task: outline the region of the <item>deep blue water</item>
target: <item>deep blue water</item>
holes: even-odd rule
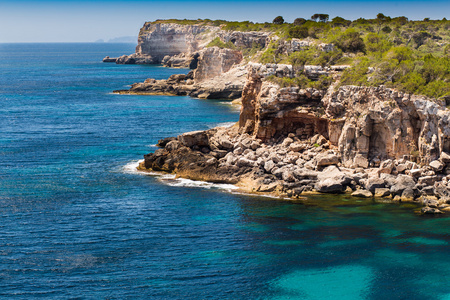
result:
[[[450,299],[450,251],[449,216],[434,217],[414,215],[414,206],[375,202],[342,196],[315,196],[304,203],[233,194],[214,186],[198,187],[189,182],[142,175],[132,171],[133,163],[152,150],[158,139],[187,131],[205,129],[221,123],[237,121],[239,113],[225,102],[180,97],[112,95],[111,91],[150,77],[159,79],[188,70],[170,69],[154,66],[114,65],[100,62],[105,55],[115,56],[133,52],[134,44],[0,44],[0,298],[28,298],[149,299]]]

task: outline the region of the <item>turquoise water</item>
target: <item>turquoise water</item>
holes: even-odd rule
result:
[[[101,63],[102,57],[132,53],[134,45],[116,44],[0,44],[0,297],[23,299],[37,298],[148,299],[450,299],[449,218],[445,216],[421,216],[413,214],[414,206],[384,203],[341,196],[310,197],[307,202],[293,202],[228,193],[228,186],[205,185],[201,187],[191,182],[141,175],[132,168],[143,155],[153,150],[158,139],[192,130],[206,129],[222,123],[237,121],[239,112],[223,101],[200,100],[183,97],[114,95],[109,92],[150,77],[166,78],[172,74],[189,71],[149,66],[120,65]]]

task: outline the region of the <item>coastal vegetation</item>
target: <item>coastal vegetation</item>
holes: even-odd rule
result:
[[[307,19],[299,17],[289,24],[280,15],[269,23],[254,23],[249,21],[237,22],[205,19],[191,20],[158,20],[152,23],[174,23],[188,25],[200,24],[202,25],[219,26],[224,30],[248,32],[253,31],[273,32],[274,37],[264,50],[253,44],[251,48],[238,48],[246,56],[251,56],[252,60],[264,63],[283,63],[293,65],[299,74],[294,78],[270,78],[281,85],[318,86],[325,86],[331,80],[319,78],[319,83],[313,83],[302,74],[302,68],[306,65],[318,65],[325,67],[336,65],[351,65],[344,72],[341,79],[341,85],[375,86],[384,85],[405,92],[419,94],[437,98],[450,96],[450,20],[431,20],[427,18],[419,21],[411,20],[404,16],[392,17],[380,13],[373,19],[359,19],[351,21],[338,16],[330,19],[329,15],[317,13]],[[305,40],[309,43],[298,51],[286,51],[286,46],[294,40]],[[238,49],[231,41],[225,42],[217,38],[207,46],[217,46],[221,48]],[[334,45],[325,51],[319,45],[324,43]]]

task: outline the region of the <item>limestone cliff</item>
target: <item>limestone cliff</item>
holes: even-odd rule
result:
[[[439,158],[441,151],[450,152],[449,123],[450,113],[444,102],[421,96],[407,94],[383,87],[360,87],[354,86],[330,87],[326,94],[322,90],[300,89],[296,87],[283,88],[264,80],[268,68],[264,65],[250,64],[249,76],[242,95],[242,110],[239,122],[241,130],[265,141],[292,133],[304,139],[319,134],[330,140],[331,145],[336,146],[342,156],[342,163],[348,167],[368,167],[370,163],[378,165],[380,161],[411,156],[423,165]]]
[[[146,156],[140,168],[176,173],[180,176],[198,180],[235,183],[246,191],[296,197],[310,191],[333,193],[348,191],[359,197],[389,197],[395,201],[424,203],[423,213],[439,213],[450,210],[450,174],[449,110],[439,101],[421,96],[405,94],[382,86],[376,87],[339,86],[337,81],[328,90],[302,89],[294,87],[282,87],[267,80],[269,74],[289,75],[292,68],[288,65],[276,65],[248,64],[247,77],[242,93],[242,107],[239,121],[233,128],[220,128],[183,134],[167,143],[164,148]],[[339,72],[339,67],[328,72]],[[331,74],[337,79],[339,74]]]
[[[139,32],[138,43],[136,49],[136,53],[140,55],[150,55],[153,59],[155,63],[161,63],[164,57],[178,55],[182,53],[189,54],[197,51],[201,49],[212,40],[220,29],[214,26],[196,25],[182,25],[170,23],[158,23],[146,22]]]
[[[158,64],[162,63],[166,66],[173,67],[185,67],[195,69],[198,56],[197,52],[201,50],[215,38],[219,38],[225,42],[230,42],[238,48],[250,48],[255,46],[263,48],[267,46],[271,32],[246,32],[230,31],[222,30],[219,26],[199,25],[184,25],[172,23],[146,22],[140,30],[138,38],[138,44],[136,47],[136,52],[130,55],[126,55],[116,58],[105,57],[103,62],[115,62],[121,64]]]
[[[246,77],[246,66],[240,64],[242,61],[242,55],[240,51],[228,49],[221,49],[217,47],[209,47],[196,52],[197,58],[195,71],[191,71],[188,75],[172,75],[168,80],[160,80],[148,79],[142,83],[136,83],[132,85],[131,89],[115,91],[116,93],[127,94],[144,94],[153,95],[157,94],[178,95],[185,95],[202,98],[213,99],[236,99],[241,97],[242,91]]]
[[[327,118],[332,121],[330,127],[331,137],[330,142],[338,147],[341,153],[344,165],[367,167],[370,161],[382,161],[388,159],[398,159],[404,156],[415,156],[420,163],[427,164],[439,158],[442,151],[450,153],[449,122],[450,112],[441,101],[421,96],[407,94],[383,87],[367,87],[343,86],[336,90],[330,90],[323,100]]]

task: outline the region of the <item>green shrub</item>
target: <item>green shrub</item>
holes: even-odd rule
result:
[[[293,38],[303,39],[308,37],[309,33],[308,31],[308,27],[304,26],[294,26],[288,29],[288,37]]]
[[[225,48],[232,49],[236,49],[236,46],[230,41],[226,43],[222,41],[219,37],[217,37],[211,41],[206,47],[212,47],[216,46],[222,49]]]
[[[274,17],[273,24],[280,25],[284,23],[284,18],[281,16],[277,16],[275,19]]]
[[[334,40],[335,45],[343,51],[346,52],[354,52],[352,53],[361,52],[365,52],[365,45],[363,40],[360,36],[359,32],[353,29],[347,29],[344,33]]]
[[[307,20],[303,18],[296,18],[293,23],[293,25],[299,26],[305,24]]]
[[[381,57],[383,53],[387,51],[392,47],[392,43],[386,38],[383,36],[379,34],[373,33],[368,33],[365,38],[365,42],[366,50],[373,55]]]

